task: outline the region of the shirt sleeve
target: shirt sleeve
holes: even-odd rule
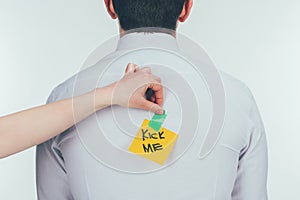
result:
[[[250,106],[249,117],[251,125],[251,130],[246,147],[243,148],[240,153],[236,179],[234,187],[232,194],[232,200],[268,200],[267,189],[268,158],[267,143],[265,131],[258,109],[252,94],[250,94],[251,104]]]
[[[73,200],[72,195],[68,186],[68,180],[63,157],[57,144],[54,137],[46,142],[41,144],[37,146],[36,153],[36,173],[37,195],[39,200],[51,200],[55,199],[60,200]],[[47,103],[55,101],[55,92],[53,92],[48,99]]]

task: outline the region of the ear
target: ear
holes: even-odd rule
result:
[[[115,12],[112,0],[104,0],[108,14],[110,15],[112,19],[116,19],[117,18],[117,14]]]
[[[178,19],[181,22],[187,21],[185,20],[189,17],[193,4],[193,0],[186,0],[183,7],[182,11]]]

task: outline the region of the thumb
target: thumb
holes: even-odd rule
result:
[[[126,68],[125,72],[126,74],[133,73],[138,69],[138,65],[137,65],[133,63],[129,63]]]
[[[157,104],[154,103],[150,101],[147,101],[145,98],[141,103],[141,104],[140,108],[146,110],[153,112],[157,114],[162,114],[164,113],[164,109]]]

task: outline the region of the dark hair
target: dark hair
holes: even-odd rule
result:
[[[131,29],[147,27],[157,27],[170,29],[175,30],[177,21],[180,14],[182,10],[185,0],[113,0],[113,3],[115,11],[118,16],[120,23],[121,27],[126,31]]]

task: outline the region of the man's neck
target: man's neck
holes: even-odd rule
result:
[[[166,33],[171,35],[176,38],[176,30],[172,30],[163,28],[155,27],[141,28],[133,29],[125,31],[123,28],[119,27],[119,29],[120,37],[121,37],[129,33],[138,32],[142,32],[157,33],[155,32],[160,33]]]

